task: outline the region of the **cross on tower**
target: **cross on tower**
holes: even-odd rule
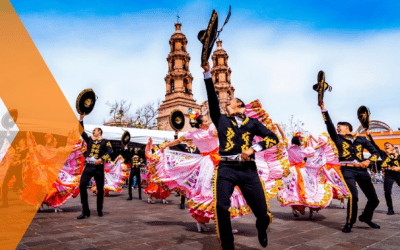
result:
[[[179,15],[179,10],[177,13],[177,17],[176,15],[177,19],[177,23],[179,23],[180,16]]]

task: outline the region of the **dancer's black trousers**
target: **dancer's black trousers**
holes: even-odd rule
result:
[[[16,180],[14,184],[14,188],[18,188],[22,190],[23,189],[22,172],[23,165],[21,164],[17,165],[10,165],[4,178],[4,179],[2,187],[2,193],[3,203],[6,204],[8,203],[8,182],[13,178],[11,177],[15,176]]]
[[[104,194],[104,185],[105,179],[104,170],[104,166],[103,164],[99,165],[90,164],[86,164],[85,168],[82,174],[80,184],[79,186],[82,206],[83,210],[83,213],[89,213],[88,195],[87,188],[92,177],[94,177],[96,183],[97,193],[97,212],[101,212],[103,208]]]
[[[140,168],[133,168],[132,166],[130,173],[128,183],[128,187],[129,197],[132,198],[132,188],[134,176],[136,176],[136,182],[138,186],[138,191],[139,199],[142,199],[141,194],[141,183]]]
[[[379,200],[377,196],[375,188],[373,184],[370,176],[366,169],[361,168],[347,167],[341,167],[342,173],[348,188],[351,194],[351,196],[348,202],[347,211],[347,218],[346,222],[352,225],[356,222],[357,218],[358,202],[358,192],[356,182],[360,188],[367,198],[367,203],[364,210],[363,214],[361,215],[365,221],[371,221],[373,216],[374,211],[379,204]]]
[[[234,240],[232,232],[229,208],[231,204],[230,199],[236,185],[239,187],[247,203],[256,217],[256,226],[258,230],[267,230],[270,221],[270,217],[268,213],[268,208],[265,196],[265,191],[258,175],[256,166],[254,162],[246,162],[242,163],[234,162],[220,162],[217,171],[216,190],[214,190],[214,197],[216,200],[216,228],[220,238],[222,249],[234,249]]]
[[[393,209],[392,196],[391,198],[393,183],[396,182],[400,187],[400,172],[398,172],[387,170],[386,172],[385,170],[384,189],[385,197],[388,209],[389,210],[393,210]]]

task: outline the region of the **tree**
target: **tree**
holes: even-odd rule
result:
[[[155,102],[150,102],[138,108],[135,112],[134,118],[133,127],[138,128],[144,128],[148,129],[157,128],[157,122],[156,118],[158,114],[159,107],[161,104],[161,100],[159,99]]]
[[[308,137],[310,133],[303,128],[304,124],[305,123],[301,121],[297,119],[298,120],[295,120],[294,115],[291,115],[288,121],[288,123],[281,123],[281,127],[285,135],[288,139],[292,138],[293,134],[296,132],[303,132],[305,137]]]
[[[123,100],[117,101],[117,99],[114,103],[106,102],[106,105],[110,107],[110,111],[109,114],[112,118],[113,119],[109,122],[105,122],[105,125],[111,126],[126,127],[131,127],[133,123],[133,121],[132,116],[128,113],[131,107],[131,103],[127,104],[127,100]]]

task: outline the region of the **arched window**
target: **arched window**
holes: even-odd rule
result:
[[[215,81],[216,83],[220,81],[219,80],[218,74],[216,74],[215,79]]]
[[[227,100],[230,101],[231,99],[231,94],[229,90],[227,93]]]
[[[187,70],[186,66],[186,62],[184,59],[182,62],[182,66],[183,70]]]
[[[228,82],[229,82],[228,75],[227,71],[225,74],[225,81]]]
[[[185,78],[183,82],[184,89],[184,93],[188,93],[188,80]]]
[[[175,61],[173,58],[171,61],[172,66],[171,67],[173,71],[175,68]]]
[[[171,88],[171,93],[174,93],[175,92],[174,87],[174,81],[172,78],[170,82]]]

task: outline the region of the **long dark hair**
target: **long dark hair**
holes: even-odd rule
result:
[[[297,136],[293,136],[291,141],[293,145],[294,144],[298,146],[302,145],[301,144],[300,139],[301,138]]]
[[[197,128],[201,128],[199,127],[203,122],[203,115],[199,115],[196,119],[195,122],[190,122],[191,127]]]

